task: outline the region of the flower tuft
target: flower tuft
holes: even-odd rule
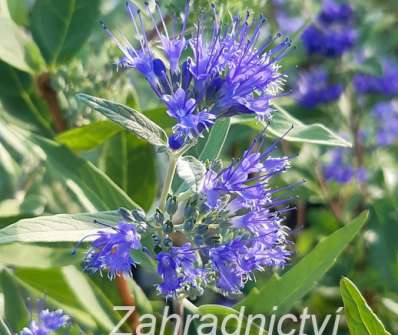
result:
[[[216,10],[216,6],[212,6],[213,18],[212,28],[208,30],[209,23],[201,17],[191,36],[186,31],[189,14],[189,0],[187,3],[180,30],[174,34],[170,34],[158,3],[154,12],[146,5],[146,13],[152,20],[156,34],[154,43],[149,43],[143,22],[142,13],[132,3],[127,2],[126,9],[131,19],[139,43],[135,47],[124,37],[117,37],[104,25],[105,30],[124,54],[117,62],[119,68],[133,68],[143,75],[156,95],[167,108],[169,116],[175,119],[176,123],[168,145],[175,151],[194,138],[198,137],[212,126],[217,118],[226,117],[241,114],[253,114],[260,120],[269,120],[271,116],[270,100],[280,96],[286,76],[280,72],[279,60],[284,56],[291,45],[291,41],[280,34],[264,42],[260,36],[266,21],[263,17],[253,18],[248,13],[245,18],[234,17],[230,23],[224,25]],[[163,52],[165,61],[155,56],[159,51]],[[157,26],[159,20],[162,30]]]
[[[131,251],[137,249],[141,249],[140,235],[137,231],[135,224],[122,221],[111,231],[100,231],[97,233],[98,237],[91,243],[91,247],[87,253],[84,262],[84,267],[85,271],[93,273],[100,272],[101,274],[103,270],[108,270],[108,277],[112,279],[119,275],[131,275],[132,268],[136,263],[131,255]]]
[[[341,95],[343,91],[342,85],[338,84],[330,84],[327,72],[321,68],[314,68],[309,71],[302,74],[298,80],[297,89],[295,93],[295,98],[300,105],[307,108],[314,108],[319,105],[329,103],[338,100]]]
[[[61,329],[69,325],[70,321],[70,317],[64,314],[62,310],[51,311],[47,309],[43,310],[39,313],[39,321],[32,320],[29,326],[24,328],[20,333],[20,335],[48,335]]]
[[[353,15],[352,7],[348,4],[338,4],[331,1],[326,1],[315,22],[308,27],[302,34],[302,40],[306,49],[309,54],[318,54],[327,57],[339,57],[348,50],[352,48],[356,42],[357,38],[357,31],[352,27]]]

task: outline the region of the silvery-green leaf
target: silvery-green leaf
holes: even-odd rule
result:
[[[273,114],[272,120],[270,121],[269,125],[259,121],[251,117],[244,116],[240,117],[234,117],[231,123],[246,125],[260,131],[266,128],[267,132],[276,137],[280,137],[284,135],[284,140],[294,142],[310,143],[331,146],[352,147],[351,143],[346,140],[322,124],[317,123],[311,124],[305,124],[291,115],[283,108],[274,104],[273,106],[276,110]]]
[[[185,156],[178,159],[177,166],[177,172],[180,178],[194,191],[198,191],[198,190],[203,179],[204,175],[206,171],[205,165],[193,156]]]
[[[124,105],[107,100],[81,93],[77,95],[78,99],[118,124],[150,143],[157,146],[167,146],[167,136],[164,130],[144,115]]]

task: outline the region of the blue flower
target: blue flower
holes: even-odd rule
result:
[[[210,169],[206,173],[203,184],[202,193],[206,195],[208,205],[213,208],[219,206],[225,195],[232,195],[243,203],[251,204],[257,202],[263,204],[273,191],[269,189],[268,184],[269,179],[285,171],[290,165],[287,157],[271,157],[270,154],[275,148],[276,143],[262,152],[259,152],[263,143],[263,138],[260,136],[255,139],[247,151],[245,151],[242,157],[239,161],[235,161],[220,172],[217,173]]]
[[[354,167],[351,162],[352,158],[352,153],[349,149],[337,148],[331,151],[331,158],[328,164],[325,165],[323,169],[324,176],[327,181],[333,181],[340,184],[346,184],[351,182],[355,178],[359,181],[365,181],[367,177],[366,174],[366,169],[362,167],[358,168]]]
[[[396,101],[390,101],[386,102],[380,102],[376,104],[373,108],[372,113],[375,121],[377,125],[376,132],[376,141],[379,146],[385,146],[390,145],[394,143],[398,140],[398,105]]]
[[[301,74],[297,85],[297,89],[295,93],[295,98],[300,105],[307,108],[313,108],[321,104],[329,103],[338,100],[341,95],[343,91],[342,85],[336,84],[330,84],[327,72],[321,68],[314,68],[307,72]]]
[[[91,243],[91,248],[87,253],[84,262],[84,269],[89,272],[96,273],[107,269],[109,278],[111,279],[120,274],[131,275],[132,266],[135,266],[135,262],[131,255],[132,250],[141,249],[140,236],[135,225],[134,224],[121,221],[113,231],[98,231],[98,238]]]
[[[173,95],[163,95],[163,101],[167,106],[169,115],[179,121],[177,125],[173,128],[175,135],[183,139],[199,137],[204,129],[208,129],[214,122],[215,116],[202,110],[198,113],[193,113],[197,107],[195,99],[186,97],[186,93],[182,88],[178,88]],[[172,143],[170,147],[174,147]]]
[[[286,240],[283,238],[276,238],[271,234],[248,238],[239,237],[227,243],[216,248],[211,249],[209,253],[213,270],[216,272],[216,287],[226,294],[234,293],[238,293],[244,286],[246,282],[254,277],[253,271],[263,271],[266,267],[275,266],[283,267],[287,262],[291,254],[286,249]]]
[[[390,96],[394,95],[398,93],[398,67],[396,63],[390,60],[386,59],[382,61],[383,75],[381,76],[374,76],[366,74],[358,74],[354,76],[353,81],[356,91],[361,94],[375,93],[380,94],[386,96]]]
[[[352,21],[354,12],[352,7],[348,4],[344,3],[338,4],[330,0],[325,2],[321,11],[318,17],[319,21],[327,25],[335,23],[349,23]]]
[[[39,312],[39,318],[38,322],[32,320],[29,326],[24,328],[20,333],[20,335],[47,335],[51,334],[68,325],[70,321],[70,317],[64,314],[63,310],[50,311],[47,309]]]
[[[158,273],[163,279],[162,283],[158,286],[159,292],[167,297],[175,297],[179,290],[183,289],[187,290],[192,287],[199,287],[204,281],[206,272],[197,266],[198,260],[195,249],[193,250],[190,243],[187,243],[180,247],[172,247],[170,251],[166,252],[161,252],[157,255],[158,267]]]
[[[347,4],[336,4],[330,1],[327,1],[317,18],[316,22],[309,26],[303,33],[301,38],[308,53],[311,54],[317,54],[329,57],[338,57],[354,46],[357,38],[356,30],[352,26],[353,12],[351,6]]]
[[[168,107],[168,115],[177,120],[168,144],[172,149],[176,150],[211,127],[216,118],[225,117],[240,114],[251,114],[262,120],[268,120],[271,116],[270,100],[280,96],[285,77],[280,71],[279,61],[285,54],[291,44],[290,40],[278,34],[275,38],[263,42],[260,37],[265,18],[251,19],[249,13],[245,19],[236,16],[229,25],[223,25],[213,5],[212,9],[214,17],[211,32],[207,33],[207,22],[200,19],[191,37],[186,37],[186,27],[189,14],[189,2],[187,2],[181,29],[177,34],[171,35],[168,31],[158,4],[156,4],[156,11],[161,23],[162,33],[156,23],[155,13],[146,4],[146,11],[152,19],[158,39],[154,44],[148,42],[140,11],[132,4],[127,2],[126,6],[139,41],[139,46],[134,47],[124,37],[118,38],[110,31],[104,27],[123,53],[117,64],[123,68],[134,68],[142,74],[162,103]],[[154,48],[159,45],[165,56],[166,63],[154,56],[158,53]],[[184,53],[184,49],[190,49],[186,57]]]
[[[277,266],[284,266],[289,259],[290,253],[287,249],[288,242],[286,228],[282,225],[283,221],[282,215],[292,209],[285,206],[291,199],[280,194],[294,186],[290,186],[272,189],[269,185],[271,178],[284,172],[289,166],[289,161],[287,157],[273,157],[269,155],[275,150],[277,142],[265,150],[261,150],[264,138],[260,135],[244,153],[241,159],[233,162],[219,172],[209,169],[206,174],[201,192],[205,198],[208,206],[213,210],[220,212],[226,211],[226,222],[223,229],[229,228],[225,242],[219,246],[209,249],[210,266],[214,271],[216,278],[216,285],[223,293],[233,293],[239,291],[244,285],[247,280],[252,279],[255,271],[263,271],[266,267]],[[279,192],[280,196],[275,197]]]

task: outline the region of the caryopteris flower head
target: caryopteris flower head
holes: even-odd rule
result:
[[[202,192],[206,195],[207,203],[210,207],[218,207],[224,195],[228,195],[233,196],[240,204],[247,204],[248,206],[255,205],[266,202],[269,197],[272,193],[268,187],[268,182],[270,178],[285,171],[289,166],[289,161],[287,157],[271,157],[270,154],[274,150],[276,143],[269,148],[261,152],[259,151],[263,143],[263,137],[257,137],[248,149],[244,152],[243,156],[240,160],[232,162],[229,166],[219,172],[209,169],[205,175]],[[230,203],[237,206],[236,200]]]
[[[85,263],[85,270],[92,273],[105,271],[107,269],[109,278],[113,278],[117,275],[130,275],[132,266],[136,266],[131,253],[132,250],[141,248],[140,235],[137,231],[135,224],[122,221],[111,231],[99,231],[97,239],[92,242],[90,250],[87,252],[84,263]]]
[[[333,181],[340,184],[346,184],[351,182],[355,178],[360,181],[367,180],[366,171],[363,167],[357,168],[353,166],[352,161],[352,152],[348,149],[339,148],[332,150],[329,162],[325,165],[323,170],[326,181]]]
[[[309,54],[317,54],[328,57],[338,57],[354,46],[358,35],[352,25],[353,15],[353,11],[351,6],[347,4],[338,4],[331,1],[326,1],[323,8],[318,16],[317,20],[306,29],[302,35],[302,40],[306,49]]]
[[[379,146],[385,146],[390,145],[394,143],[398,140],[398,105],[397,101],[392,101],[384,102],[380,102],[374,106],[373,111],[373,115],[376,125],[376,141]]]
[[[190,243],[186,243],[180,247],[172,247],[170,251],[166,252],[161,252],[157,255],[158,267],[158,274],[162,277],[163,281],[158,287],[160,293],[167,297],[175,297],[178,292],[183,289],[187,290],[200,287],[204,282],[206,271],[198,267],[198,260],[197,251],[193,249]]]
[[[398,67],[397,63],[389,59],[385,59],[381,62],[383,73],[381,76],[374,76],[367,74],[358,74],[354,76],[353,81],[356,91],[360,94],[366,94],[373,93],[382,95],[386,96],[390,96],[394,95],[398,93]]]
[[[203,293],[204,288],[209,285],[215,286],[224,294],[237,293],[247,281],[254,278],[254,272],[263,270],[269,267],[283,267],[287,262],[290,255],[288,248],[287,230],[283,223],[283,215],[292,209],[287,206],[291,198],[282,195],[294,185],[272,188],[270,184],[272,178],[286,171],[290,164],[287,157],[276,157],[271,155],[280,141],[276,141],[269,147],[264,149],[264,136],[258,136],[240,158],[224,168],[217,162],[210,163],[199,188],[192,192],[191,196],[179,203],[178,197],[169,196],[164,211],[158,209],[151,215],[139,215],[140,220],[146,220],[138,224],[122,221],[114,230],[100,231],[97,239],[92,242],[91,248],[86,257],[86,270],[94,272],[108,270],[110,279],[119,274],[131,275],[131,268],[135,263],[131,255],[133,250],[141,250],[157,261],[157,271],[162,280],[157,287],[159,292],[167,298],[176,297],[182,295],[197,296]],[[138,232],[152,237],[152,245],[148,249],[143,247]],[[183,204],[185,206],[183,222],[174,220]],[[121,211],[125,221],[132,217],[127,210]]]
[[[48,309],[42,310],[39,314],[39,321],[32,320],[29,326],[24,328],[19,335],[47,335],[52,334],[57,331],[67,326],[70,321],[70,317],[64,314],[63,310],[50,311]]]
[[[287,157],[275,157],[269,156],[275,149],[277,143],[262,151],[263,138],[258,136],[240,160],[234,161],[227,167],[218,172],[209,169],[203,183],[202,193],[208,206],[218,213],[217,219],[211,222],[219,223],[219,227],[224,243],[215,247],[208,249],[210,264],[216,279],[215,284],[223,293],[235,293],[241,289],[247,280],[253,278],[253,272],[257,270],[261,271],[270,266],[284,266],[288,260],[290,253],[287,249],[288,243],[286,229],[282,224],[282,214],[292,209],[284,207],[290,199],[283,197],[274,197],[274,195],[292,187],[272,189],[269,183],[271,178],[284,172],[289,166],[289,161]]]
[[[176,150],[192,139],[198,137],[213,124],[216,118],[242,114],[252,114],[263,120],[268,120],[271,116],[270,100],[280,95],[282,85],[284,81],[284,75],[280,73],[278,62],[284,55],[291,44],[290,40],[279,35],[266,41],[262,40],[261,33],[266,20],[262,16],[254,20],[248,13],[245,18],[234,17],[230,23],[223,23],[213,5],[213,18],[212,29],[207,29],[209,23],[201,17],[191,35],[186,32],[187,22],[189,15],[189,2],[187,2],[180,30],[175,34],[170,35],[158,3],[153,11],[147,3],[145,6],[147,15],[151,18],[157,37],[156,41],[149,41],[144,27],[142,13],[132,4],[127,2],[126,7],[139,40],[139,44],[135,47],[123,37],[118,38],[104,26],[106,30],[124,54],[117,63],[121,68],[134,68],[144,76],[155,93],[168,110],[168,115],[175,119],[176,123],[169,141],[170,147]],[[159,46],[164,55],[165,62],[157,57]],[[157,24],[157,18],[161,24]]]
[[[297,88],[295,93],[295,97],[299,104],[305,107],[309,108],[313,108],[321,104],[329,103],[337,100],[341,95],[343,91],[342,85],[338,84],[333,84],[329,82],[328,74],[324,69],[320,68],[315,68],[303,74],[302,73],[298,81]]]

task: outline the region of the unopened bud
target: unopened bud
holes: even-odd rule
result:
[[[145,213],[142,210],[136,209],[131,212],[131,213],[134,219],[139,222],[146,222],[146,217]]]
[[[171,216],[175,214],[177,210],[178,206],[177,204],[177,200],[175,196],[168,195],[166,203],[166,207],[167,213]]]
[[[173,228],[174,228],[172,221],[168,220],[163,224],[162,228],[165,233],[168,234],[173,232]]]
[[[156,223],[159,225],[162,225],[164,221],[164,214],[158,209],[156,209],[155,215],[154,215]]]

